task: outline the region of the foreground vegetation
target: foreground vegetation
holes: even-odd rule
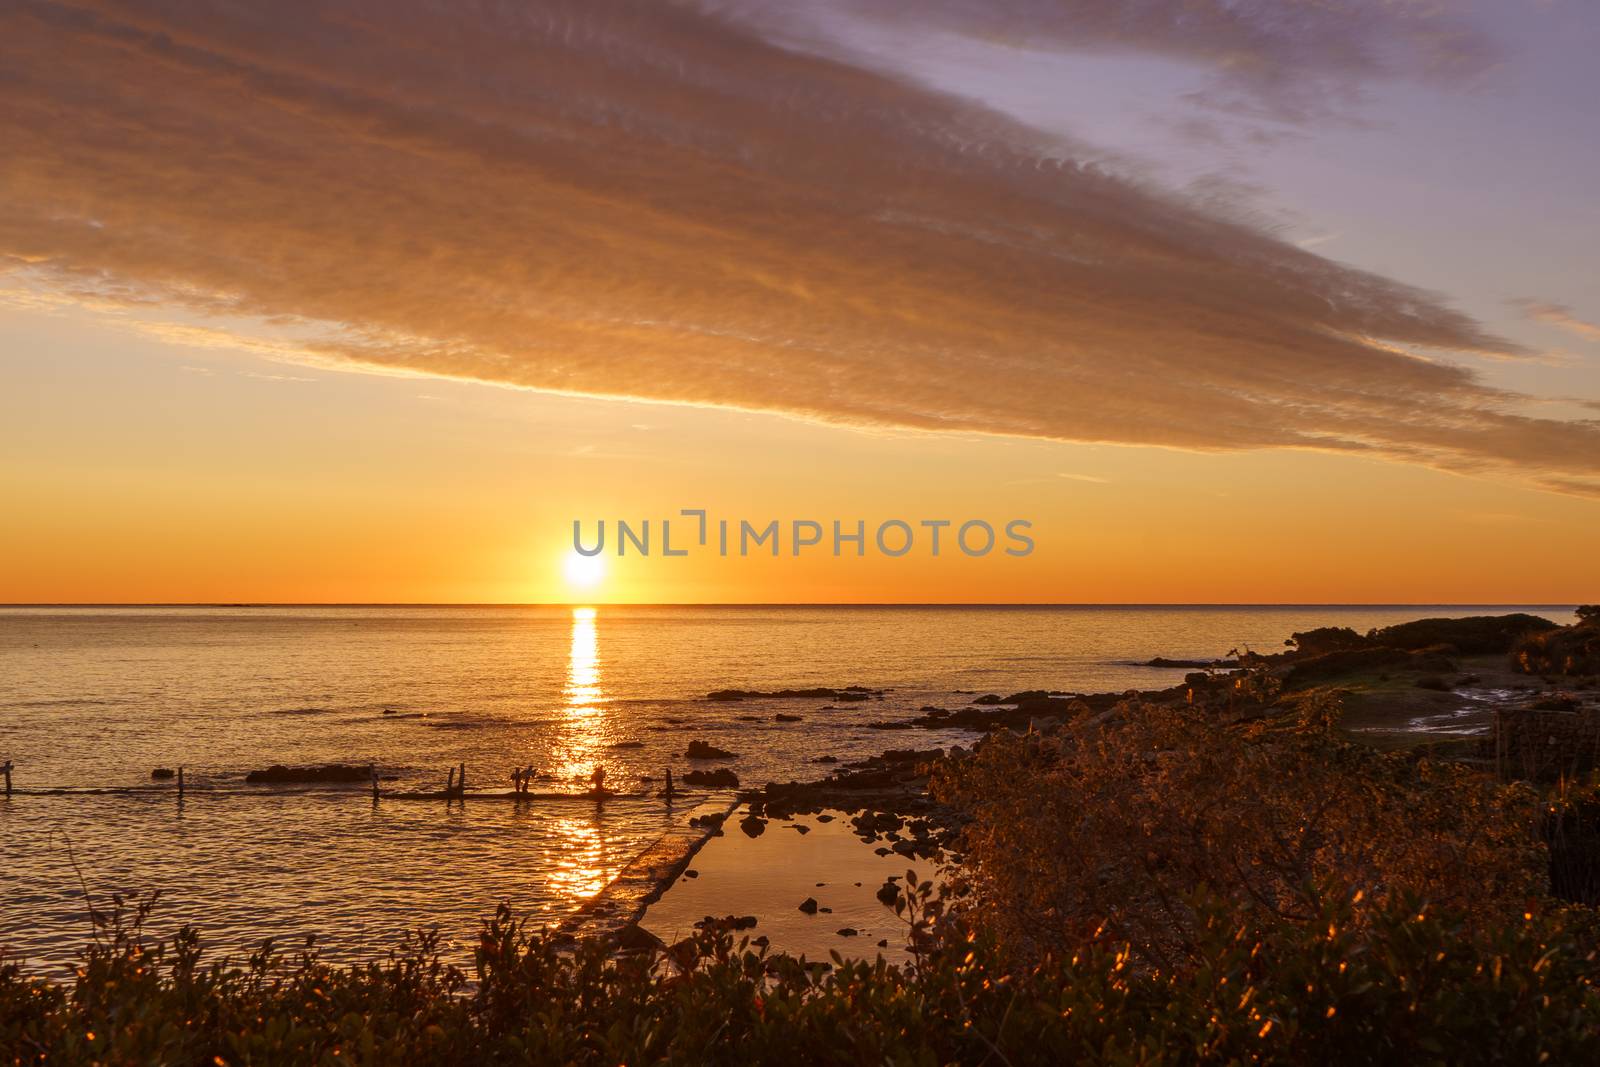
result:
[[[608,943],[569,944],[521,925],[504,909],[485,923],[469,970],[442,963],[433,934],[417,934],[381,962],[346,968],[268,946],[239,966],[206,961],[195,931],[149,945],[139,936],[146,906],[104,914],[75,978],[63,984],[32,977],[16,963],[0,964],[0,1063],[88,1064],[951,1063],[1600,1063],[1600,927],[1593,910],[1552,894],[1552,878],[1589,900],[1600,873],[1589,855],[1600,789],[1571,781],[1543,793],[1449,761],[1352,745],[1337,729],[1338,698],[1323,689],[1286,692],[1267,669],[1237,672],[1186,707],[1127,702],[1042,732],[1002,733],[932,768],[930,789],[963,826],[961,874],[938,888],[909,872],[896,906],[916,955],[906,968],[834,958],[832,967],[768,955],[715,930],[660,952],[617,958]],[[1582,670],[1592,619],[1581,626],[1528,637],[1515,651],[1556,650]]]
[[[75,982],[64,986],[24,977],[13,965],[0,972],[0,1047],[11,1062],[64,1064],[421,1063],[938,1063],[1449,1062],[1593,1062],[1600,1049],[1593,929],[1584,916],[1540,909],[1497,928],[1476,926],[1450,911],[1398,896],[1381,906],[1330,897],[1313,921],[1262,926],[1241,922],[1228,903],[1196,894],[1184,902],[1195,921],[1187,965],[1176,970],[1147,968],[1112,943],[1091,942],[1075,955],[1012,969],[985,933],[954,934],[912,968],[844,961],[831,974],[737,948],[725,935],[697,939],[681,970],[643,959],[613,961],[598,943],[564,954],[552,940],[522,931],[503,912],[485,925],[473,979],[439,962],[427,937],[375,965],[338,969],[308,956],[261,953],[240,970],[202,965],[193,935],[147,949],[120,935],[91,949]]]

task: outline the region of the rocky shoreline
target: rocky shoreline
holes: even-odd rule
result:
[[[1533,615],[1510,615],[1452,619],[1423,619],[1363,635],[1331,627],[1292,635],[1279,653],[1232,652],[1212,660],[1151,659],[1147,665],[1191,669],[1180,684],[1154,690],[1085,694],[1041,690],[973,695],[961,708],[924,707],[911,719],[868,724],[882,730],[964,730],[975,734],[975,745],[996,730],[1093,729],[1111,722],[1125,703],[1211,708],[1222,722],[1261,719],[1294,707],[1306,693],[1334,694],[1345,710],[1347,735],[1381,747],[1425,746],[1436,755],[1489,767],[1494,761],[1496,740],[1484,735],[1496,715],[1542,712],[1600,717],[1600,667],[1575,659],[1569,665],[1594,667],[1594,674],[1531,671],[1519,648],[1587,648],[1583,631],[1596,625],[1590,618],[1567,628]],[[720,811],[697,811],[693,851],[734,828],[752,838],[797,816],[847,819],[861,841],[879,855],[899,854],[908,860],[959,861],[960,815],[932,799],[927,790],[929,774],[937,761],[965,758],[970,748],[958,746],[890,749],[876,757],[841,765],[817,781],[774,783],[743,790]],[[710,700],[749,700],[800,695],[831,699],[870,700],[882,691],[856,686],[775,691],[725,690],[707,695]],[[626,942],[645,909],[613,906],[610,886],[594,902],[593,913],[616,916],[609,934]],[[648,891],[651,902],[662,897],[686,868],[692,851],[670,863],[639,865],[661,875]],[[1428,729],[1435,720],[1456,723],[1454,733]],[[617,891],[636,901],[632,875]],[[729,824],[729,815],[738,809],[743,816]]]

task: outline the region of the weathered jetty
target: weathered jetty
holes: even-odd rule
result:
[[[560,923],[558,933],[577,939],[603,937],[621,941],[627,949],[627,932],[635,931],[647,908],[661,897],[710,838],[720,833],[722,820],[737,807],[738,798],[730,792],[711,796],[684,813],[682,819],[630,862],[606,887]]]

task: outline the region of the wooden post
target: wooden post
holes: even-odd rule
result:
[[[12,775],[13,765],[12,761],[8,760],[2,765],[0,765],[0,772],[3,772],[5,796],[9,798],[12,794]]]
[[[665,787],[663,792],[666,799],[670,802],[674,794],[674,786],[671,768],[669,766],[665,772]]]
[[[185,788],[184,768],[180,765],[177,771],[177,791],[179,800],[183,799]]]
[[[451,766],[447,780],[446,795],[447,800],[454,794],[455,788],[456,767]]]
[[[465,795],[466,779],[465,765],[462,761],[459,766],[458,787],[458,794],[463,800]]]
[[[379,778],[375,766],[369,764],[369,770],[371,779],[372,797],[374,801],[378,800],[380,795]]]

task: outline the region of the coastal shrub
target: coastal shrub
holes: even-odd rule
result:
[[[993,736],[969,759],[944,763],[929,782],[932,792],[968,820],[959,845],[965,859],[951,888],[968,921],[991,934],[1002,951],[1021,964],[1097,941],[1130,945],[1139,964],[1167,969],[1193,966],[1202,918],[1188,902],[1194,887],[1203,886],[1253,926],[1316,922],[1329,893],[1387,899],[1411,893],[1452,909],[1467,921],[1498,922],[1546,890],[1547,856],[1537,834],[1537,798],[1526,786],[1503,786],[1461,765],[1347,743],[1337,734],[1331,699],[1319,693],[1305,700],[1298,718],[1227,726],[1206,709],[1127,703],[1117,725]]]
[[[1512,668],[1522,673],[1540,675],[1583,675],[1600,674],[1600,612],[1584,615],[1591,607],[1579,608],[1580,622],[1576,625],[1527,635],[1517,642],[1511,650]]]
[[[75,977],[64,984],[27,976],[16,963],[0,964],[0,1063],[61,1065],[408,1064],[928,1064],[1459,1063],[1592,1063],[1600,1052],[1593,925],[1584,912],[1532,910],[1489,928],[1408,896],[1346,898],[1328,890],[1310,921],[1290,925],[1242,921],[1234,901],[1191,893],[1185,906],[1194,917],[1191,963],[1180,969],[1140,967],[1127,946],[1104,938],[1016,970],[986,934],[952,927],[942,944],[907,967],[834,958],[832,970],[755,950],[724,933],[703,935],[666,955],[616,960],[600,941],[568,948],[542,932],[528,932],[503,909],[483,926],[472,976],[439,961],[433,935],[420,935],[378,964],[335,968],[310,952],[261,951],[240,967],[205,964],[194,932],[148,947],[126,929],[90,946]]]

